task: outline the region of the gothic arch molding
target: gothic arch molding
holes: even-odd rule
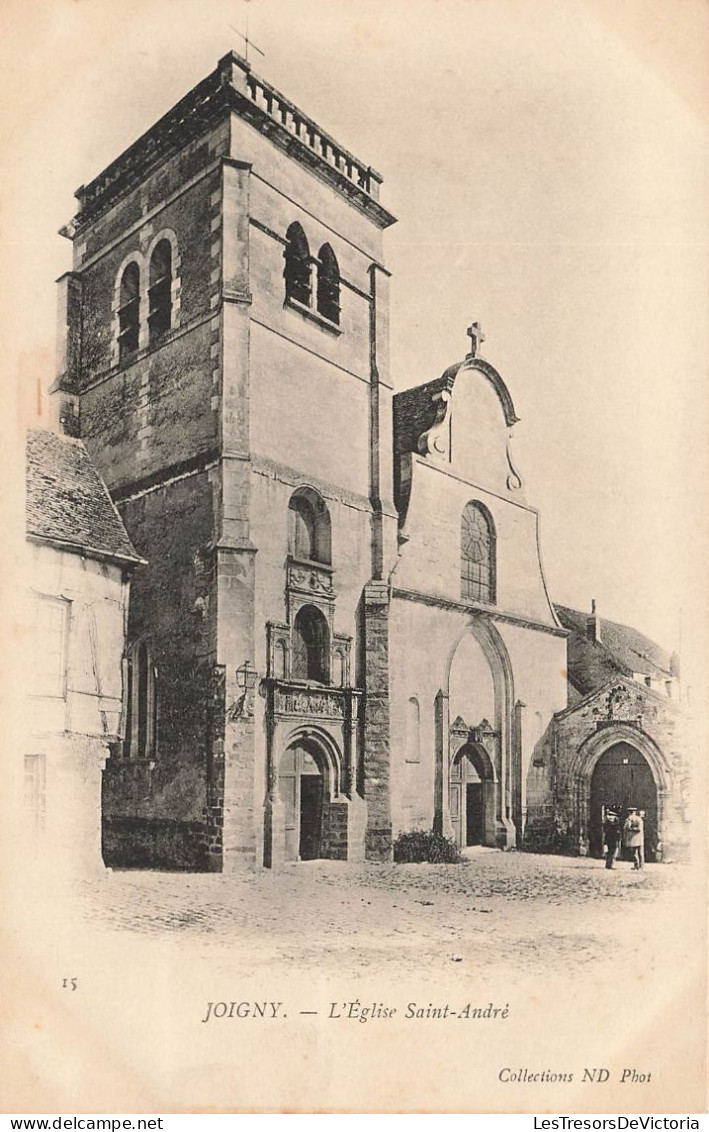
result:
[[[469,635],[473,636],[480,645],[487,660],[492,674],[495,699],[495,719],[493,723],[494,728],[502,734],[505,730],[505,724],[509,730],[514,702],[514,685],[512,665],[506,646],[494,624],[485,616],[474,614],[470,618],[464,630],[459,634],[449,651],[446,661],[443,688],[444,695],[448,696],[450,691],[450,680],[453,662],[461,642]]]
[[[589,736],[574,753],[569,764],[569,768],[574,777],[589,783],[597,762],[607,750],[619,743],[623,742],[635,748],[646,759],[654,778],[658,791],[664,794],[669,793],[671,786],[670,768],[661,750],[651,737],[637,727],[623,721],[619,721],[608,727],[605,727]]]
[[[331,798],[336,798],[340,795],[342,775],[342,756],[337,743],[329,733],[322,728],[315,726],[302,725],[294,728],[284,735],[279,745],[281,753],[286,751],[291,747],[299,742],[311,744],[318,749],[326,764],[328,783]]]
[[[493,782],[497,780],[496,770],[494,764],[488,752],[482,744],[465,739],[451,759],[453,764],[465,757],[469,757],[468,752],[472,752],[479,762],[483,772],[481,776]]]
[[[594,821],[592,791],[592,782],[595,769],[602,757],[614,747],[621,743],[631,747],[643,757],[649,769],[655,787],[657,803],[656,822],[658,845],[665,843],[671,823],[672,799],[671,769],[661,749],[646,732],[626,721],[619,720],[594,732],[570,756],[568,765],[573,801],[573,835],[576,840],[578,853],[585,855],[593,848],[594,836]]]
[[[515,750],[513,722],[514,704],[514,682],[512,665],[507,648],[497,628],[488,617],[477,613],[470,616],[464,629],[455,639],[447,655],[442,688],[437,698],[436,726],[437,730],[437,783],[436,796],[437,824],[442,831],[448,834],[451,829],[449,787],[451,760],[449,704],[451,671],[460,643],[471,634],[482,649],[492,676],[494,701],[493,740],[495,747],[495,814],[497,825],[497,843],[502,847],[513,847],[521,833],[521,775],[519,752]]]

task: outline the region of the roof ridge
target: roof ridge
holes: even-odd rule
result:
[[[82,440],[44,427],[29,427],[26,434],[26,462],[25,525],[28,538],[56,546],[60,544],[77,552],[137,564],[144,561],[136,551],[106,484]]]

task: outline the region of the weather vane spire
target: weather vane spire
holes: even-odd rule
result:
[[[249,4],[252,0],[242,0],[246,4],[245,17],[245,29],[244,33],[240,32],[234,25],[229,25],[236,34],[244,41],[245,49],[245,61],[249,62],[249,47],[251,47],[263,57],[265,57],[265,52],[260,49],[249,37]]]

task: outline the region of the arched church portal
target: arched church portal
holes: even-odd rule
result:
[[[591,779],[589,810],[589,848],[592,855],[601,857],[603,843],[602,826],[604,809],[610,808],[624,816],[630,806],[645,811],[645,858],[649,861],[655,861],[658,844],[658,791],[651,767],[642,753],[629,742],[618,742],[607,749],[596,762]]]
[[[455,757],[451,767],[450,796],[450,809],[453,838],[460,848],[478,845],[496,846],[496,787],[492,765],[486,752],[472,744],[466,744]]]
[[[324,826],[331,786],[331,773],[328,758],[318,743],[311,739],[298,739],[285,750],[281,758],[278,770],[278,793],[283,806],[283,817],[285,829],[285,861],[311,860],[325,856]]]
[[[456,639],[449,654],[443,687],[436,700],[436,803],[434,827],[446,836],[453,836],[461,846],[467,845],[468,829],[478,829],[480,803],[475,797],[483,796],[484,821],[481,844],[510,848],[516,844],[517,832],[514,822],[521,828],[520,758],[512,727],[514,689],[511,662],[504,643],[497,630],[486,618],[471,615],[466,631]],[[477,753],[482,763],[466,756],[468,765],[458,764],[461,742]],[[479,789],[467,790],[467,783],[475,787],[475,773],[482,785]],[[451,797],[452,786],[457,796],[456,804]],[[453,817],[454,803],[459,809]],[[471,806],[468,823],[468,798]]]

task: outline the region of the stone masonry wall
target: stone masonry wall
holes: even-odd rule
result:
[[[208,771],[219,742],[219,698],[214,689],[214,573],[212,489],[206,474],[201,472],[121,505],[122,516],[135,547],[151,564],[138,572],[131,594],[128,641],[147,640],[156,670],[156,730],[153,768],[123,759],[121,751],[115,753],[106,767],[104,789],[104,818],[113,838],[113,855],[116,863],[134,864],[130,839],[143,855],[155,851],[154,864],[174,864],[177,859],[198,864],[206,851],[206,826],[212,826],[217,797],[208,796]],[[153,837],[151,823],[172,821],[171,833]],[[137,821],[144,823],[140,837],[135,841]],[[212,851],[219,848],[212,829]],[[212,817],[205,823],[208,801]]]
[[[215,287],[219,270],[219,219],[214,198],[219,195],[220,170],[217,164],[190,188],[138,226],[122,233],[117,229],[125,206],[115,210],[110,241],[94,259],[87,261],[81,272],[81,432],[90,453],[111,489],[123,489],[215,450],[218,433],[218,405],[214,383],[215,356],[219,349],[219,326]],[[141,302],[141,335],[138,353],[129,364],[118,362],[115,343],[117,330],[116,287],[123,265],[133,253],[144,257],[142,291],[147,287],[148,253],[152,241],[163,229],[174,233],[177,251],[173,255],[172,329],[158,344],[148,344],[146,295]]]
[[[675,852],[680,852],[689,838],[688,814],[689,768],[685,750],[685,727],[682,712],[670,701],[649,692],[639,684],[624,680],[617,683],[627,691],[627,697],[620,711],[613,714],[610,697],[612,689],[607,688],[581,701],[575,707],[556,716],[553,788],[555,807],[546,842],[555,838],[562,848],[577,850],[578,832],[576,825],[576,776],[571,771],[572,761],[582,744],[598,732],[598,723],[608,727],[609,738],[613,735],[612,724],[632,724],[623,740],[631,742],[633,731],[637,728],[639,744],[646,735],[659,752],[669,780],[670,790],[665,805],[666,824]]]
[[[221,233],[221,157],[228,152],[229,128],[226,120],[170,158],[107,211],[78,233],[74,242],[74,271],[80,297],[80,330],[70,330],[73,343],[80,337],[79,372],[69,376],[80,391],[80,428],[87,447],[118,503],[135,548],[147,560],[133,586],[128,633],[129,644],[145,638],[155,667],[155,744],[149,760],[129,761],[120,746],[108,761],[103,784],[103,840],[107,863],[122,866],[185,868],[221,868],[222,847],[224,688],[216,663],[215,551],[218,499],[212,488],[219,445]],[[155,344],[148,341],[146,308],[150,249],[164,231],[173,234],[172,324],[169,332]],[[139,352],[127,363],[119,360],[117,350],[117,284],[123,268],[133,255],[142,263]]]
[[[323,813],[322,856],[329,859],[338,860],[346,860],[348,847],[348,807],[346,802],[331,802],[324,806]]]
[[[392,845],[392,830],[390,784],[390,761],[389,654],[389,597],[386,582],[372,582],[365,588],[363,607],[364,620],[363,637],[365,684],[364,755],[364,791],[367,804],[367,828],[365,838],[365,847],[367,858],[377,860],[391,859]]]

